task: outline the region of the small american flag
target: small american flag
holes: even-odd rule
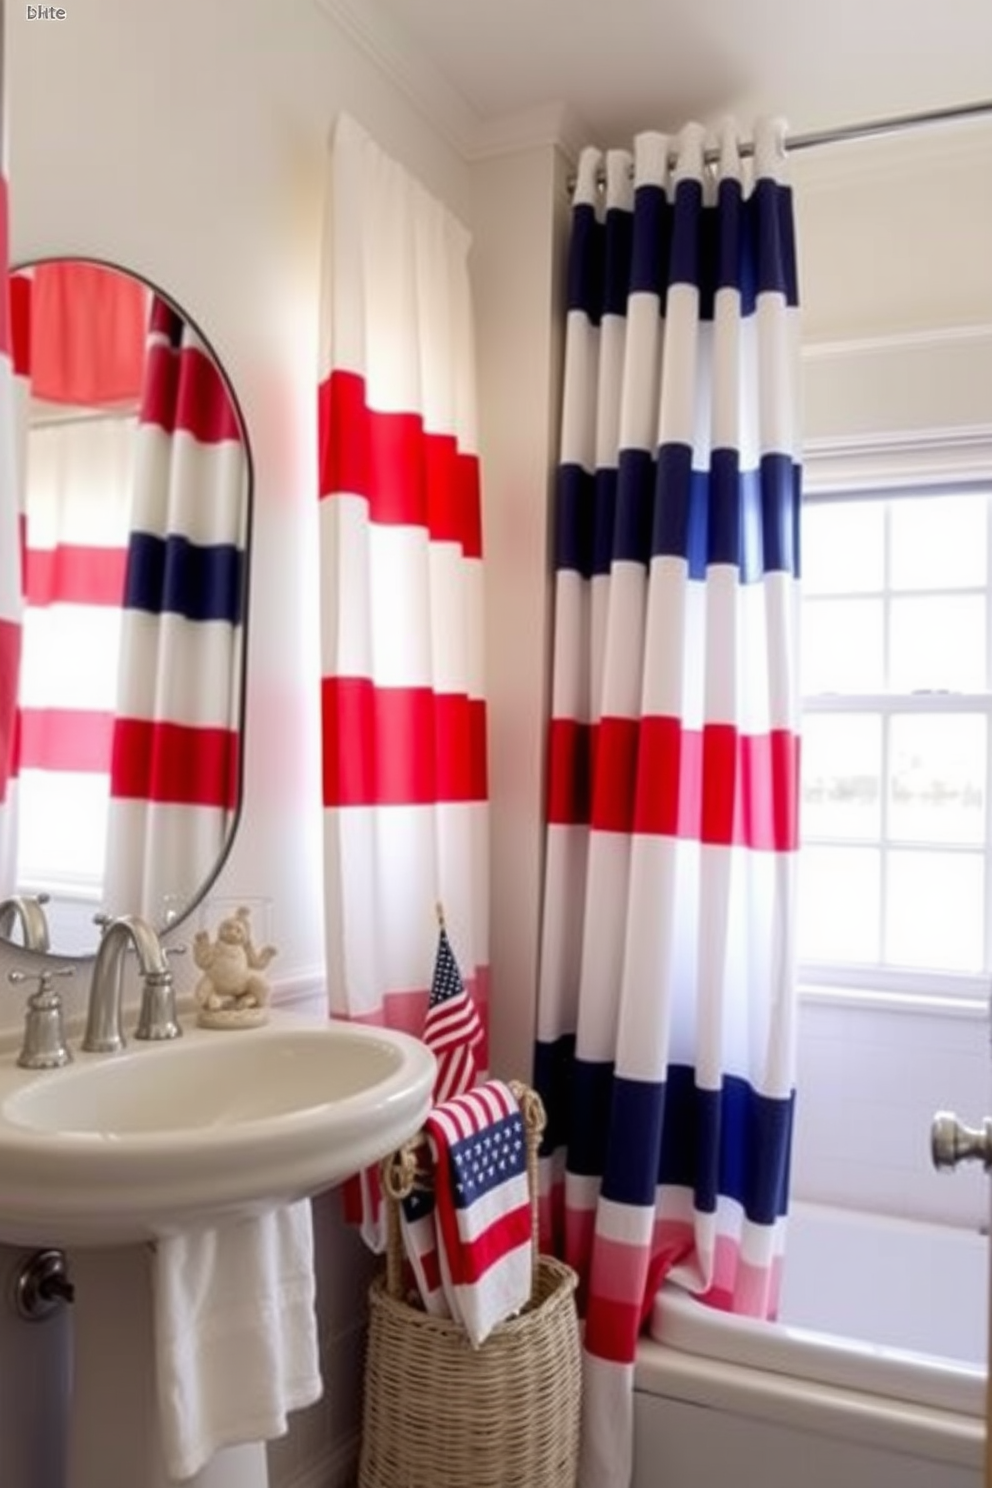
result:
[[[471,1088],[478,1080],[481,1070],[476,1052],[484,1037],[484,1031],[474,1004],[465,989],[443,922],[440,927],[430,999],[424,1027],[423,1040],[434,1054],[437,1061],[437,1073],[433,1093],[434,1105],[440,1104]]]

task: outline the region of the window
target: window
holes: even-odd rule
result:
[[[921,494],[870,494],[806,498],[803,515],[803,714],[799,948],[804,981],[885,991],[985,997],[992,963],[992,828],[989,779],[992,702],[990,588],[991,486]]]

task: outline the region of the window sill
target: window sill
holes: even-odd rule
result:
[[[989,1021],[990,1011],[988,1002],[984,998],[952,995],[936,992],[901,992],[843,986],[816,984],[799,981],[799,999],[801,1004],[824,1005],[898,1014],[930,1015],[945,1018],[957,1018],[985,1023]]]

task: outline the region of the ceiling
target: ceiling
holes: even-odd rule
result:
[[[603,145],[625,142],[640,128],[673,128],[692,117],[708,122],[733,112],[747,127],[758,114],[784,115],[793,134],[992,98],[992,3],[988,0],[955,0],[948,6],[928,0],[496,0],[362,0],[362,9],[403,45],[425,56],[481,125],[551,104],[566,104],[587,137]]]

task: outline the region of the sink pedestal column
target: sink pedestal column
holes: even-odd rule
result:
[[[70,1250],[68,1269],[76,1290],[72,1307],[75,1342],[74,1386],[69,1435],[69,1464],[67,1488],[115,1488],[119,1485],[133,1485],[137,1488],[176,1488],[166,1473],[160,1442],[155,1381],[150,1248],[135,1246],[117,1249]],[[184,1481],[184,1488],[269,1488],[265,1444],[253,1443],[220,1451],[197,1476]]]

